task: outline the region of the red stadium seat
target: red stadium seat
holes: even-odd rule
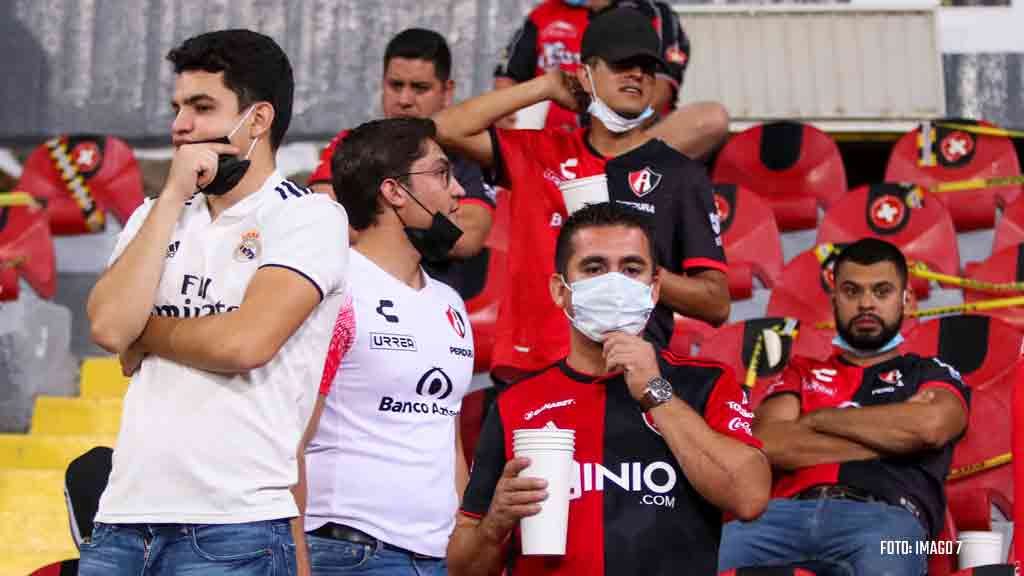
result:
[[[693,348],[700,345],[715,334],[718,329],[700,320],[686,317],[676,314],[673,333],[668,348],[675,354],[680,356],[689,357],[694,355]]]
[[[981,263],[969,268],[968,276],[972,279],[995,283],[1003,283],[1024,281],[1024,243],[1000,251]],[[1024,307],[1011,307],[978,312],[976,313],[997,317],[1012,324],[1018,328],[1024,329]],[[986,292],[964,289],[965,302],[967,303],[1021,295],[1021,293],[998,293]]]
[[[779,231],[770,207],[760,198],[748,189],[731,184],[715,184],[714,197],[721,224],[722,237],[729,266],[729,285],[731,298],[735,300],[749,298],[752,293],[752,277],[756,276],[766,288],[772,288],[781,276],[783,265],[783,256]]]
[[[790,357],[796,355],[824,359],[831,354],[831,334],[826,332],[803,326],[795,319],[765,317],[727,325],[717,330],[700,345],[699,357],[712,359],[732,367],[738,381],[744,382],[759,338],[764,330],[772,330],[779,334],[781,345],[781,361],[775,366],[769,366],[767,356],[763,344],[759,356],[757,373],[758,378],[754,386],[752,403],[755,407],[760,401],[761,384],[770,381],[784,369]]]
[[[1000,219],[996,226],[993,243],[992,251],[993,255],[1007,248],[1024,242],[1024,198],[1019,198],[1018,200],[1006,208],[1002,214]]]
[[[831,322],[834,318],[830,299],[831,287],[831,266],[842,245],[825,244],[794,257],[784,268],[780,282],[772,291],[765,316],[774,317],[793,317],[799,319],[802,326],[814,326],[822,322]]]
[[[487,265],[487,277],[483,288],[479,294],[470,299],[466,303],[474,338],[474,373],[487,372],[490,368],[495,336],[498,308],[505,292],[508,273],[507,259],[508,241],[508,231],[511,224],[510,207],[507,190],[499,189],[496,201],[497,206],[491,230],[485,245],[489,255]]]
[[[928,560],[928,570],[927,574],[930,576],[949,576],[958,569],[958,559],[956,554],[930,554]],[[939,541],[952,541],[956,540],[958,536],[958,532],[951,514],[947,506],[944,512],[944,523],[937,539]]]
[[[42,209],[30,206],[10,206],[0,209],[0,267],[8,266],[13,262],[17,271],[42,298],[51,298],[56,292],[56,272],[54,248],[45,212]],[[0,272],[1,281],[6,288],[10,282],[10,271]]]
[[[817,572],[811,570],[786,566],[776,566],[774,567],[747,567],[734,569],[719,573],[719,576],[816,576]]]
[[[793,122],[783,121],[756,126],[746,130],[730,139],[719,155],[714,166],[713,177],[714,182],[732,183],[749,188],[762,197],[773,210],[779,229],[786,231],[814,228],[817,222],[817,206],[829,207],[846,192],[847,186],[844,168],[837,146],[825,133],[811,126]]]
[[[916,129],[902,136],[893,148],[885,174],[886,182],[911,182],[924,187],[930,187],[938,183],[983,178],[993,178],[1020,175],[1021,169],[1013,142],[1008,137],[977,134],[936,125],[931,131],[932,139],[925,148],[924,155],[930,156],[929,165],[922,165],[922,141],[920,129]],[[946,192],[935,194],[948,210],[958,231],[993,228],[997,205],[1004,207],[1015,201],[1020,195],[1022,188],[1020,184],[984,189]],[[990,126],[990,123],[958,119],[948,119],[951,123]]]
[[[65,135],[52,139],[36,148],[25,162],[18,188],[46,201],[46,210],[54,235],[70,235],[98,232],[104,229],[107,212],[112,213],[123,225],[144,199],[142,176],[131,149],[124,141],[110,136],[84,135]]]
[[[1012,396],[1024,335],[1007,323],[986,316],[961,315],[920,323],[910,334],[902,350],[926,356],[937,356],[959,371],[972,392],[968,430],[955,447],[951,469],[955,470],[974,465],[1011,452],[1011,431],[1010,420]],[[1013,513],[1013,475],[1011,466],[1004,465],[981,471],[970,476],[946,482],[948,505],[958,530],[991,530],[991,506],[996,506],[1008,519]]]
[[[888,183],[860,187],[849,192],[830,209],[818,229],[817,243],[849,243],[864,237],[877,237],[892,243],[901,248],[908,260],[921,261],[937,272],[955,275],[959,274],[959,252],[956,235],[951,218],[941,203],[928,194],[913,197],[911,187]],[[929,290],[928,282],[916,280],[911,283],[919,298],[926,298]]]
[[[16,267],[12,264],[0,261],[0,302],[17,300],[20,291],[19,278]]]

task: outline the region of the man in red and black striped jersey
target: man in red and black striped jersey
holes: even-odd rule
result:
[[[686,574],[714,576],[723,510],[747,521],[760,515],[769,495],[770,469],[752,434],[745,395],[728,368],[718,363],[679,358],[667,351],[659,355],[651,344],[638,336],[660,288],[652,238],[645,221],[633,211],[603,202],[583,208],[567,220],[558,238],[557,273],[550,277],[550,291],[562,317],[568,316],[572,326],[569,356],[501,392],[484,425],[459,517],[447,551],[452,575],[496,574],[504,564],[509,574],[564,575],[638,574],[650,576]],[[527,458],[513,458],[511,438],[515,429],[543,427],[547,422],[575,431],[574,479],[570,499],[565,556],[521,556],[517,526],[520,519],[537,513],[546,496],[544,480],[517,476],[530,464]]]
[[[568,213],[557,184],[565,181],[606,174],[610,200],[649,218],[654,229],[656,260],[663,289],[645,336],[661,348],[668,345],[673,329],[673,311],[717,325],[727,320],[730,307],[719,221],[705,167],[691,157],[706,144],[688,113],[680,109],[652,127],[645,127],[641,117],[650,114],[656,71],[663,66],[657,36],[645,14],[630,8],[617,8],[594,17],[581,44],[586,67],[574,77],[558,71],[506,89],[494,91],[446,109],[435,116],[440,140],[493,170],[496,182],[511,188],[511,218],[515,222],[509,242],[509,276],[515,279],[517,289],[507,291],[499,311],[491,374],[501,379],[547,366],[568,352],[569,334],[546,290],[554,261],[555,240]],[[516,109],[549,99],[577,108],[576,97],[590,100],[595,115],[590,127],[569,133],[559,129],[531,130],[487,129],[493,122]]]
[[[899,353],[900,331],[907,294],[907,264],[898,248],[882,240],[867,238],[850,245],[839,254],[834,265],[835,285],[832,298],[837,329],[836,353],[825,362],[796,357],[766,392],[766,400],[758,407],[754,430],[778,474],[768,509],[759,520],[748,523],[731,522],[724,528],[719,569],[812,561],[833,566],[836,574],[917,576],[925,573],[927,558],[922,554],[882,555],[881,540],[924,541],[936,537],[942,526],[945,505],[944,482],[950,466],[954,446],[967,425],[970,394],[956,370],[938,359]]]
[[[544,0],[530,12],[521,28],[514,34],[495,70],[495,88],[501,88],[527,81],[552,69],[560,69],[573,74],[581,65],[580,51],[582,38],[591,18],[598,12],[616,7],[629,7],[638,9],[648,17],[658,35],[662,55],[667,67],[657,75],[653,108],[664,115],[674,109],[690,55],[690,42],[671,6],[659,0]],[[545,123],[546,128],[561,128],[571,131],[579,126],[578,115],[575,111],[556,105],[549,109]]]

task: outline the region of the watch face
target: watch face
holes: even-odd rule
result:
[[[671,385],[666,379],[658,378],[651,381],[648,385],[648,387],[653,397],[660,402],[668,401],[672,396],[673,390]]]

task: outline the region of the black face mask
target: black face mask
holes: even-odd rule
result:
[[[404,230],[410,242],[421,255],[423,259],[429,262],[439,262],[444,261],[463,233],[452,221],[439,211],[433,214],[430,227],[425,229],[404,226]],[[409,190],[401,186],[419,206],[429,213],[427,209]],[[399,215],[399,220],[405,224]]]
[[[205,187],[199,188],[203,193],[212,196],[222,196],[235,187],[245,175],[251,163],[249,159],[240,159],[236,156],[228,154],[219,154],[218,159],[218,167],[215,177]],[[220,138],[202,141],[196,143],[211,143],[232,144],[227,136]]]

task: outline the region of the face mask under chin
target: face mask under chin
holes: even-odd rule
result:
[[[420,254],[423,259],[428,262],[441,262],[448,259],[448,255],[464,232],[446,216],[439,211],[433,213],[431,223],[428,228],[414,228],[407,225],[394,207],[392,207],[404,227],[404,231],[411,244]],[[406,193],[425,211],[429,214],[430,212],[409,190],[399,184]]]
[[[596,118],[609,130],[614,133],[623,133],[642,126],[654,113],[653,107],[648,105],[643,112],[634,118],[627,118],[619,114],[609,107],[598,95],[589,66],[586,66],[586,71],[591,87],[591,100],[587,111],[592,117]]]
[[[854,334],[848,323],[844,325],[837,325],[837,333],[832,342],[838,348],[860,357],[870,357],[883,354],[896,348],[905,341],[899,330],[902,323],[902,315],[900,321],[888,326],[883,323],[883,327],[879,334],[874,336],[859,336]]]
[[[245,157],[241,159],[236,156],[228,154],[218,154],[218,170],[213,179],[199,190],[209,196],[222,196],[235,188],[244,176],[251,164],[249,158],[259,138],[257,137],[251,143]],[[251,105],[227,136],[198,142],[195,143],[212,143],[231,144],[231,138],[241,127],[253,109]]]

